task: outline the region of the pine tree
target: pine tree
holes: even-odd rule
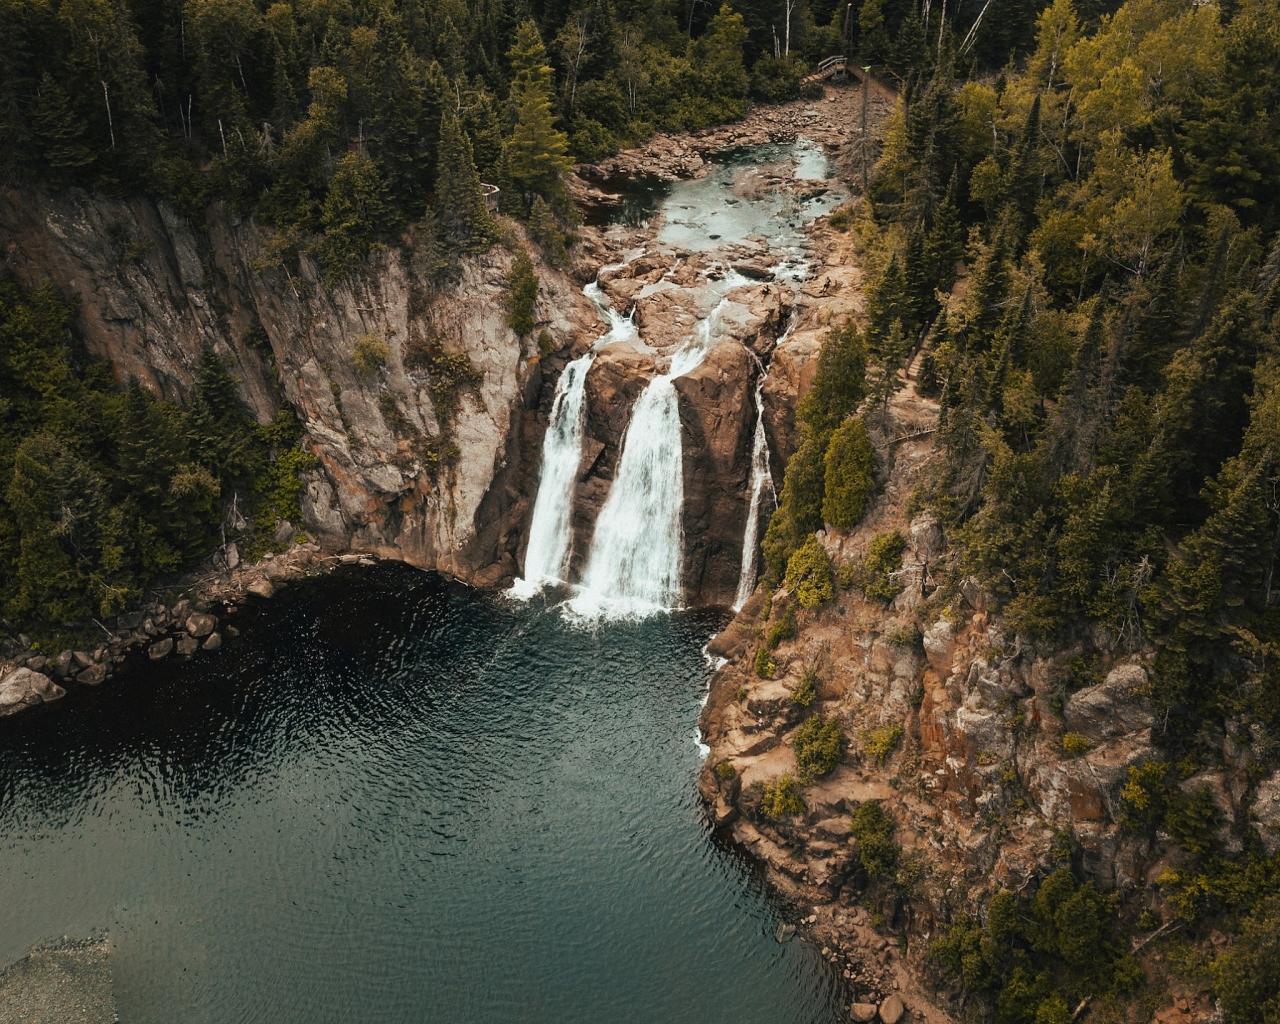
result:
[[[425,208],[436,179],[436,145],[440,129],[441,112],[449,86],[437,64],[425,64],[403,46],[397,53],[385,49],[379,53],[377,70],[380,86],[375,95],[375,108],[369,129],[371,140],[370,150],[385,173],[389,193],[409,218],[417,218]]]
[[[203,348],[194,376],[194,387],[189,424],[190,440],[199,462],[210,469],[218,480],[243,481],[253,478],[255,468],[253,447],[254,425],[241,399],[235,383],[223,362],[210,345]]]
[[[820,351],[814,381],[798,407],[797,418],[811,435],[821,438],[825,448],[825,438],[850,414],[855,411],[864,394],[866,347],[854,324],[850,322],[840,328],[832,328]]]
[[[526,211],[534,196],[541,195],[555,206],[565,204],[563,177],[569,166],[567,136],[556,127],[553,111],[552,68],[546,63],[546,53],[536,26],[532,21],[525,21],[520,27],[509,55],[514,76],[510,93],[515,122],[506,146],[507,172],[513,184],[524,197]]]
[[[436,205],[438,223],[446,239],[469,251],[482,251],[494,236],[495,227],[488,213],[478,173],[473,160],[471,146],[456,115],[450,110],[445,110],[441,122],[441,132],[437,148]]]
[[[1098,383],[1107,343],[1107,334],[1105,318],[1106,300],[1105,293],[1095,299],[1086,328],[1076,349],[1071,366],[1058,396],[1054,414],[1046,433],[1043,463],[1054,478],[1070,469],[1085,470],[1092,468],[1093,447],[1103,427],[1098,421],[1095,388]]]
[[[824,522],[835,529],[847,531],[853,529],[865,514],[874,486],[875,453],[865,425],[860,418],[851,416],[833,433],[825,452],[822,513]]]
[[[869,291],[866,306],[867,327],[866,332],[866,345],[873,354],[879,354],[882,343],[886,340],[895,321],[899,323],[910,314],[908,304],[912,298],[907,292],[907,280],[898,256],[895,252],[884,272]]]
[[[95,158],[85,139],[85,127],[72,107],[65,92],[53,77],[46,72],[41,80],[40,88],[32,116],[33,132],[42,156],[50,168],[60,177],[74,178],[76,174],[92,166]]]
[[[1006,194],[1017,213],[1019,238],[1024,237],[1040,195],[1041,175],[1038,165],[1038,152],[1041,116],[1041,95],[1037,93],[1032,103],[1018,144],[1012,155],[1006,177]]]
[[[330,282],[355,271],[364,261],[375,239],[392,225],[393,212],[388,199],[385,181],[376,163],[370,158],[360,153],[352,152],[343,156],[338,162],[322,207],[321,220],[323,235],[315,246],[315,252]]]
[[[924,239],[921,256],[931,288],[945,291],[951,288],[955,278],[955,265],[964,252],[964,235],[956,198],[958,179],[954,174],[943,198],[934,209]]]
[[[871,65],[879,65],[887,58],[890,44],[884,16],[884,0],[864,0],[859,8],[858,23],[858,51],[862,62]]]
[[[904,296],[902,326],[908,339],[916,339],[931,322],[936,314],[938,307],[934,291],[933,277],[924,254],[924,231],[914,230],[909,233],[904,253],[905,268],[903,278]]]

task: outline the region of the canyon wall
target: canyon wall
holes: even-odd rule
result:
[[[328,547],[373,552],[484,584],[511,575],[537,467],[543,373],[536,342],[518,339],[506,324],[507,275],[514,255],[502,245],[463,261],[458,281],[447,287],[431,288],[412,233],[397,247],[376,250],[358,275],[329,285],[305,255],[292,269],[270,259],[266,232],[217,205],[208,211],[205,227],[196,227],[164,204],[141,199],[116,200],[75,192],[57,194],[0,191],[0,227],[4,265],[28,285],[48,280],[78,304],[77,327],[90,354],[106,362],[119,382],[137,379],[156,394],[178,402],[190,398],[194,369],[204,345],[211,345],[229,364],[246,402],[261,423],[287,404],[295,410],[305,430],[304,442],[323,467],[309,478],[304,503],[305,528]],[[573,351],[590,342],[596,313],[568,275],[541,264],[537,318],[559,349]],[[362,366],[356,351],[371,339],[386,348],[382,366]],[[548,362],[557,373],[564,356],[554,354]]]

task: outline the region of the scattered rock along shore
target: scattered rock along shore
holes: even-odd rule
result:
[[[240,634],[239,613],[246,604],[269,599],[295,581],[326,573],[343,564],[374,565],[374,557],[362,553],[327,554],[314,542],[296,544],[280,554],[230,570],[202,575],[174,588],[168,600],[156,600],[98,625],[103,633],[100,642],[50,655],[25,650],[0,664],[0,718],[52,704],[65,697],[69,688],[102,686],[126,670],[130,657],[144,654],[151,662],[217,651]]]

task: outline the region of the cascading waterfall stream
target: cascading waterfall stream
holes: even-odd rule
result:
[[[726,293],[747,281],[733,272],[720,283],[721,298],[690,339],[674,353],[668,372],[653,379],[637,399],[623,442],[622,453],[612,487],[596,525],[585,577],[569,608],[583,617],[635,616],[678,607],[681,599],[683,484],[683,441],[675,379],[694,370],[708,354],[717,336],[723,311],[728,303]]]
[[[777,495],[771,472],[770,453],[764,419],[763,387],[767,378],[767,370],[757,357],[759,373],[754,394],[756,414],[752,450],[749,512],[744,531],[739,580],[732,609],[735,613],[744,606],[754,590],[758,575],[761,510],[766,493],[776,509]],[[775,349],[785,343],[792,331],[796,318],[793,312],[784,330],[775,343]]]
[[[759,556],[758,548],[761,511],[766,492],[776,504],[776,494],[770,470],[770,455],[764,421],[763,387],[767,375],[762,370],[754,393],[756,414],[751,461],[751,493],[748,515],[744,531],[739,579],[732,610],[739,611],[750,597],[756,586]]]
[[[557,384],[548,427],[544,437],[539,485],[532,515],[523,578],[516,580],[508,592],[511,597],[522,600],[529,599],[549,584],[563,582],[570,551],[572,501],[574,482],[581,460],[585,415],[585,385],[588,372],[598,350],[613,342],[635,340],[637,333],[631,317],[620,314],[609,305],[596,280],[582,289],[610,326],[588,352],[567,364]]]

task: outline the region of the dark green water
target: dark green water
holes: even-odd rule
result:
[[[291,591],[261,611],[243,639],[213,657],[148,669],[52,714],[0,723],[0,963],[53,936],[105,931],[115,940],[115,994],[124,1024],[264,1022],[706,1022],[811,1024],[837,1020],[838,992],[811,946],[773,942],[776,911],[744,862],[709,838],[696,801],[694,726],[707,672],[699,650],[718,620],[694,613],[587,632],[564,625],[556,612],[518,608],[427,575],[387,567],[338,575]]]

